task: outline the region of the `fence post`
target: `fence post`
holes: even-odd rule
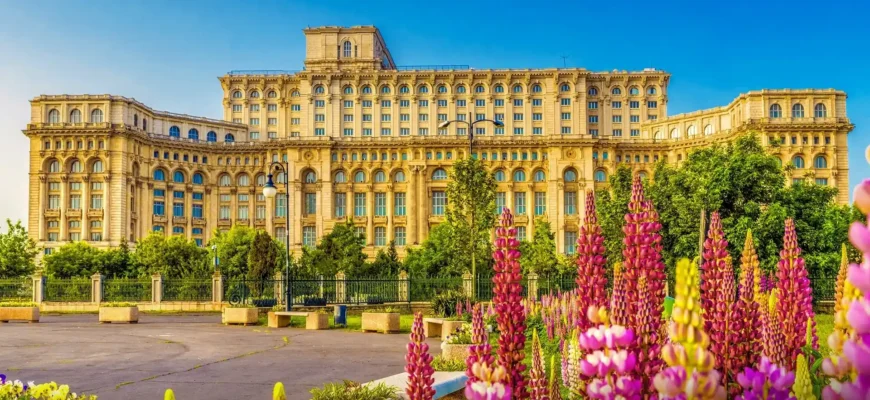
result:
[[[473,297],[474,289],[474,276],[470,273],[467,272],[462,275],[463,283],[463,292],[465,296],[470,298]]]
[[[159,273],[154,273],[151,278],[152,289],[151,302],[155,304],[158,304],[162,302],[163,287],[162,282],[162,275]]]
[[[41,273],[37,273],[32,276],[32,299],[33,303],[37,304],[41,304],[44,300],[44,296],[45,278]]]
[[[212,302],[218,304],[223,303],[223,283],[224,279],[220,271],[215,271],[213,275],[212,284]]]
[[[335,275],[336,285],[336,303],[346,303],[346,280],[344,272],[340,271]]]
[[[278,304],[285,304],[284,302],[286,294],[284,286],[284,277],[282,271],[276,271],[274,277],[274,282],[273,287],[274,285],[275,297]]]
[[[103,277],[100,273],[95,273],[91,278],[91,303],[98,303],[102,302],[103,298]]]
[[[410,301],[409,285],[408,276],[407,272],[403,271],[400,271],[398,277],[398,292],[399,290],[398,297],[400,302],[405,302]]]
[[[532,272],[527,275],[528,281],[528,296],[530,299],[537,300],[538,286],[538,274]]]

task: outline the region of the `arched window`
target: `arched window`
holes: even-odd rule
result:
[[[778,104],[772,104],[769,108],[769,118],[781,118],[782,116],[782,110],[780,105]]]
[[[70,168],[70,172],[75,173],[81,173],[82,171],[82,165],[80,161],[78,160],[74,160],[71,164]]]
[[[165,172],[161,169],[156,169],[153,174],[153,180],[156,181],[165,181]]]
[[[231,179],[229,175],[228,174],[224,174],[220,176],[219,181],[219,185],[223,187],[226,187],[231,186]]]
[[[576,172],[572,169],[568,169],[564,172],[563,179],[566,182],[576,182],[577,178],[577,176]]]
[[[535,93],[539,93],[542,91],[542,87],[538,84],[536,84],[532,86],[532,92]]]
[[[267,97],[270,98],[277,98],[277,92],[273,90],[271,90],[267,93]]]
[[[401,94],[406,94],[410,93],[410,90],[408,86],[407,85],[403,85],[401,86],[400,86],[399,90]]]
[[[438,93],[447,93],[447,91],[448,91],[446,86],[442,84],[443,85],[439,85],[437,89]]]
[[[670,132],[670,138],[672,139],[676,139],[680,138],[680,133],[679,129],[675,128],[673,128]]]
[[[433,181],[439,181],[446,180],[447,178],[447,174],[445,170],[441,168],[437,168],[433,173],[432,178]]]
[[[266,185],[266,175],[261,173],[257,175],[256,176],[255,181],[257,186],[261,187]]]
[[[477,85],[476,85],[474,90],[476,94],[477,93],[483,93],[485,92],[485,88],[483,85],[479,84]]]
[[[228,134],[225,134],[225,142],[230,143],[234,142],[234,135],[230,133],[226,133]]]
[[[216,142],[217,140],[217,134],[213,131],[209,131],[207,134],[207,142]]]
[[[562,85],[561,83],[560,90],[562,92],[568,92],[572,89],[570,89],[570,85],[567,83],[563,83]]]
[[[300,97],[300,92],[297,90],[293,90],[291,93],[291,97]]]
[[[143,117],[142,122],[142,129],[147,131],[147,119]]]
[[[91,113],[90,121],[93,123],[102,123],[103,121],[103,114],[102,110],[98,109],[94,109]]]
[[[499,84],[497,84],[494,89],[494,92],[497,93],[502,93],[504,92],[504,88],[503,85]]]
[[[621,89],[618,87],[616,87],[612,89],[611,92],[612,95],[621,95],[622,93]]]
[[[429,89],[428,86],[424,85],[421,85],[418,89],[418,93],[424,94],[428,94],[429,93]]]
[[[386,176],[384,172],[379,170],[379,171],[376,172],[374,176],[374,181],[377,183],[382,183],[386,181]]]
[[[250,184],[250,179],[249,175],[245,174],[240,174],[237,179],[237,185],[242,187],[251,185]]]
[[[325,93],[325,88],[321,85],[316,85],[315,88],[314,92],[316,95],[320,95]]]
[[[358,183],[362,183],[365,182],[365,174],[364,172],[360,170],[361,171],[356,171],[354,175],[354,182]]]
[[[523,89],[521,85],[519,84],[517,84],[512,87],[512,92],[515,93],[522,93],[523,91]]]
[[[346,183],[346,176],[344,172],[343,171],[339,171],[335,173],[334,180],[337,183]]]
[[[203,175],[202,174],[197,172],[198,173],[194,173],[192,177],[192,183],[198,185],[202,185],[204,181]]]
[[[513,181],[516,182],[523,182],[526,180],[526,176],[524,171],[522,170],[518,170],[514,172],[513,177]]]
[[[54,109],[51,109],[53,110],[50,110],[48,116],[48,120],[50,124],[56,124],[61,122],[60,119],[60,114],[58,110]]]
[[[49,172],[54,173],[60,172],[60,163],[56,160],[54,160],[49,163]]]
[[[286,173],[284,172],[279,172],[277,175],[276,179],[276,183],[280,183],[281,184],[286,183]]]
[[[232,98],[234,98],[238,99],[242,98],[242,92],[238,90],[234,90],[232,94]]]
[[[457,86],[456,91],[457,93],[462,94],[466,93],[466,90],[465,86],[460,84],[460,85]]]
[[[638,177],[642,180],[646,180],[647,178],[647,173],[644,171],[639,171],[638,173]]]
[[[713,129],[712,125],[708,124],[704,127],[704,135],[712,135],[713,133]]]
[[[173,182],[180,183],[184,183],[185,181],[185,177],[183,172],[181,171],[175,171],[173,174]]]
[[[353,94],[353,88],[350,86],[345,86],[344,90],[343,88],[343,93],[347,95],[349,95]]]
[[[590,87],[588,91],[588,95],[593,96],[599,95],[598,94],[598,89],[595,87]]]
[[[804,109],[802,105],[798,103],[799,104],[794,104],[792,108],[792,118],[803,118],[804,116]]]
[[[822,155],[819,155],[815,157],[814,164],[815,168],[827,168],[827,162],[826,157]]]
[[[317,182],[317,178],[316,173],[312,171],[307,171],[304,177],[304,183],[315,183]]]
[[[637,96],[635,95],[639,95],[639,88],[635,86],[632,86],[629,90],[630,95]]]
[[[180,136],[180,129],[176,126],[171,126],[169,130],[169,136],[172,137],[179,138]]]
[[[257,91],[255,90],[251,92],[250,95],[251,98],[258,98],[260,97],[260,93]]]
[[[389,86],[387,85],[385,85],[381,87],[381,93],[383,94],[387,94],[391,93],[391,90]]]
[[[399,171],[395,173],[394,178],[394,182],[399,183],[405,182],[405,175],[403,171]]]
[[[544,171],[540,170],[538,170],[534,172],[534,181],[537,182],[543,182],[547,179],[546,178]]]
[[[814,107],[814,114],[815,118],[825,118],[826,116],[826,106],[822,103],[817,103]]]
[[[650,86],[647,90],[647,94],[650,95],[655,95],[657,94],[657,90],[655,86]]]
[[[370,86],[368,85],[366,85],[362,87],[362,94],[371,94],[372,92],[372,90]]]
[[[603,170],[596,170],[594,174],[594,178],[595,182],[605,182],[607,177],[605,171]]]
[[[794,156],[792,162],[794,167],[798,169],[802,169],[805,167],[805,163],[803,157],[799,155],[795,155],[797,156]]]
[[[75,109],[71,111],[70,116],[70,123],[81,123],[81,114],[80,110],[76,109]]]
[[[344,41],[343,46],[343,57],[351,57],[352,55],[352,45],[350,41]]]
[[[193,128],[189,130],[188,135],[188,139],[195,140],[199,141],[199,134],[197,129],[193,129]]]
[[[695,126],[696,125],[690,125],[687,129],[687,137],[693,137],[697,134],[697,130]]]
[[[503,170],[496,170],[494,174],[494,179],[498,182],[504,182],[505,180],[505,174]]]
[[[103,164],[101,160],[97,160],[95,161],[94,161],[91,167],[91,172],[94,173],[102,173],[104,169]]]

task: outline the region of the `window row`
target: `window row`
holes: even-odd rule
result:
[[[471,90],[466,84],[461,83],[452,88],[446,84],[438,84],[432,89],[435,93],[442,94],[454,93],[459,94],[465,94],[470,90],[478,94],[487,93],[488,86],[483,84],[475,84]],[[400,84],[397,90],[398,94],[430,94],[430,84],[421,84],[414,89],[410,84]],[[330,94],[328,88],[322,84],[315,84],[312,91],[313,95],[323,95]],[[523,84],[516,83],[509,86],[509,92],[516,94],[525,93],[526,89]],[[358,89],[360,94],[369,95],[374,94],[375,90],[374,85],[366,84]],[[376,87],[379,94],[389,94],[393,93],[393,87],[389,84],[382,84]],[[492,93],[505,93],[509,85],[497,83],[492,86]],[[539,83],[533,83],[529,89],[529,93],[543,93],[545,88]],[[351,85],[344,85],[341,89],[341,94],[352,95],[357,90]],[[560,92],[572,92],[572,84],[565,82],[558,84]],[[628,94],[632,96],[638,96],[642,93],[639,86],[631,86],[628,90]],[[244,91],[236,89],[231,94],[232,99],[242,99],[245,95]],[[648,86],[645,90],[646,95],[656,95],[658,91],[656,86]],[[261,92],[256,89],[248,92],[248,98],[261,98]],[[609,90],[612,95],[622,95],[624,90],[620,87],[615,87]],[[587,90],[588,95],[596,97],[599,93],[599,89],[594,86]],[[271,89],[267,93],[266,98],[278,98],[278,93]],[[301,97],[300,91],[295,89],[290,92],[290,97]]]
[[[191,140],[200,141],[199,131],[195,128],[191,128],[187,134],[187,138]],[[169,129],[169,136],[175,138],[180,138],[180,128],[177,126],[171,126]],[[217,133],[213,131],[209,131],[206,135],[206,142],[217,142]],[[224,136],[224,141],[228,143],[234,142],[235,138],[232,133],[226,133]]]
[[[64,142],[59,140],[54,142],[54,150],[64,150]],[[84,150],[85,143],[81,140],[77,140],[75,143],[75,150]],[[52,150],[52,142],[49,140],[44,140],[43,150]],[[95,143],[93,140],[87,140],[87,150],[94,150]],[[67,139],[65,150],[73,150],[73,141]],[[102,139],[96,142],[97,148],[101,150],[105,148],[105,143]]]
[[[828,168],[828,164],[827,159],[824,155],[819,155],[814,158],[813,167],[819,169]],[[806,167],[805,164],[804,157],[801,155],[795,155],[792,159],[792,164],[796,169],[802,169]]]
[[[83,122],[82,117],[82,112],[78,109],[74,109],[69,112],[67,123],[79,124]],[[62,122],[60,111],[56,109],[51,109],[48,113],[48,124],[57,124]],[[87,122],[94,123],[103,123],[103,111],[100,109],[93,109],[90,114],[90,120]]]
[[[782,108],[779,104],[775,103],[769,107],[769,118],[775,119],[783,117],[783,112]],[[791,118],[804,118],[804,108],[802,104],[798,103],[791,106]],[[825,104],[821,103],[817,103],[814,107],[814,118],[823,118],[827,117],[827,112]]]
[[[52,159],[48,161],[48,173],[55,173],[63,172],[74,173],[84,173],[84,168],[83,163],[77,159],[68,160],[64,163],[65,165],[63,171],[62,170],[61,164],[58,160]],[[103,161],[98,159],[91,162],[88,171],[91,173],[100,173],[104,172],[104,166]]]
[[[302,226],[302,245],[306,247],[314,247],[317,245],[316,226]],[[371,243],[375,246],[379,247],[383,247],[389,244],[387,237],[387,227],[379,226],[374,226],[374,239]],[[393,236],[392,241],[395,246],[401,247],[406,245],[407,236],[405,227],[400,226],[393,228]],[[363,243],[367,242],[365,226],[356,227],[356,234]],[[277,232],[275,237],[278,237]]]

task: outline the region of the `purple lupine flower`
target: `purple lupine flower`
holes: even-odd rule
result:
[[[524,308],[522,302],[522,293],[519,242],[516,238],[516,230],[513,226],[513,217],[509,209],[505,208],[501,216],[500,225],[496,230],[495,249],[493,253],[495,275],[493,280],[494,303],[496,308],[497,318],[500,333],[497,353],[499,363],[507,372],[507,380],[514,398],[521,400],[528,398],[524,374],[525,366],[522,362],[525,355],[525,323]]]
[[[788,371],[784,368],[770,362],[767,357],[762,357],[757,370],[752,368],[748,367],[737,376],[737,382],[743,389],[743,393],[735,398],[739,400],[786,400],[795,399],[791,394],[791,389],[795,380],[795,374]]]
[[[595,207],[595,200],[593,191],[588,191],[586,197],[586,208],[584,224],[580,229],[580,234],[577,240],[577,275],[576,282],[577,286],[576,293],[577,301],[573,302],[577,307],[576,311],[581,315],[575,315],[574,322],[579,329],[584,330],[590,327],[589,322],[585,315],[587,309],[591,306],[606,307],[607,303],[605,267],[606,263],[604,241],[601,228],[598,223]]]
[[[806,342],[808,310],[812,308],[812,295],[803,258],[800,257],[801,250],[798,246],[794,223],[792,219],[786,219],[785,224],[785,232],[783,249],[780,253],[780,259],[777,272],[777,290],[776,319],[780,324],[779,329],[782,333],[785,346],[785,355],[786,359],[781,361],[786,368],[794,370],[797,358]]]

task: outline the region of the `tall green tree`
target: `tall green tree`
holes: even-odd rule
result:
[[[452,228],[449,224],[441,223],[430,230],[428,238],[417,248],[409,249],[404,261],[410,275],[415,276],[459,276],[467,271],[467,264],[458,257],[457,243],[454,239]]]
[[[138,272],[135,265],[133,253],[130,250],[126,240],[123,240],[118,247],[104,251],[101,256],[101,265],[100,272],[107,277],[115,278],[128,277],[134,277]]]
[[[331,232],[323,237],[315,248],[305,248],[300,260],[301,268],[300,273],[309,276],[315,276],[334,277],[340,270],[349,276],[360,276],[365,274],[366,257],[363,251],[365,239],[358,235],[352,222],[348,220],[342,224],[336,224]]]
[[[216,231],[214,236],[209,242],[209,254],[212,258],[217,255],[219,264],[218,269],[226,276],[240,278],[246,276],[248,271],[249,252],[256,234],[255,230],[246,226],[236,225],[226,232]],[[216,246],[216,252],[210,248]]]
[[[173,236],[167,237],[159,232],[153,232],[138,242],[134,258],[139,270],[139,277],[146,277],[158,272],[166,278],[204,277],[210,275],[212,271],[208,251],[197,246],[195,242],[180,236]]]
[[[374,261],[367,266],[367,275],[398,276],[399,271],[403,269],[403,265],[398,256],[394,241],[391,241],[386,251],[382,250],[384,249],[379,250]]]
[[[64,279],[78,277],[89,277],[98,271],[102,264],[103,252],[91,246],[84,242],[78,241],[65,244],[52,253],[43,258],[44,269],[47,275],[51,277]]]
[[[35,243],[28,235],[20,220],[13,224],[10,219],[6,219],[7,227],[6,232],[0,234],[0,278],[14,278],[26,276],[32,273],[35,269],[35,264],[34,259],[39,251]]]
[[[554,231],[552,232],[550,224],[547,220],[540,218],[535,221],[534,232],[532,241],[523,241],[520,246],[521,253],[520,264],[522,266],[524,274],[534,272],[540,275],[553,275],[561,272],[560,264],[561,264],[556,248]]]
[[[269,279],[273,277],[277,267],[279,259],[280,245],[272,239],[268,233],[264,231],[258,231],[255,235],[249,254],[249,259],[248,263],[249,267],[248,274],[248,278],[255,280]]]
[[[596,202],[596,209],[605,241],[605,254],[608,265],[608,272],[614,263],[621,261],[624,247],[623,241],[624,235],[623,231],[624,217],[628,210],[628,204],[631,196],[632,174],[630,167],[620,165],[614,173],[609,177],[609,189],[595,192]]]
[[[445,222],[451,226],[451,232],[457,242],[456,246],[458,261],[468,263],[467,271],[477,274],[477,263],[482,260],[486,260],[485,265],[489,265],[491,250],[490,233],[495,224],[496,218],[495,192],[496,184],[493,175],[489,172],[481,161],[473,157],[455,161],[449,173],[450,182],[447,187],[447,193],[448,203]]]

